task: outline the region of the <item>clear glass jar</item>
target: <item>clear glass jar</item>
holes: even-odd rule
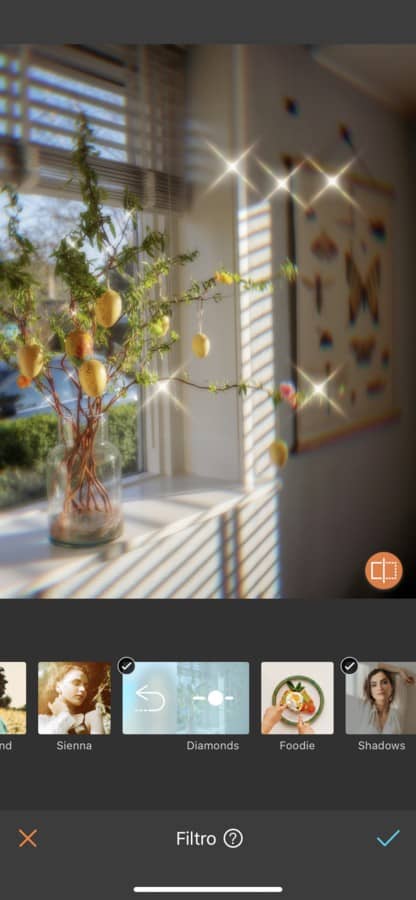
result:
[[[87,416],[80,425],[75,419],[59,417],[59,430],[60,442],[47,456],[47,490],[48,496],[50,541],[55,544],[79,547],[99,545],[115,539],[122,533],[123,523],[121,500],[121,457],[117,447],[108,440],[108,419],[106,414]]]

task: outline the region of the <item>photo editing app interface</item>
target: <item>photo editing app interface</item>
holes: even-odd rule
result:
[[[413,644],[413,601],[403,600],[396,615],[392,614],[392,597],[373,601],[231,601],[225,605],[211,601],[140,601],[122,606],[115,601],[5,604],[0,669],[0,751],[1,793],[0,830],[5,863],[3,877],[8,897],[21,899],[29,890],[46,899],[72,896],[71,868],[82,883],[85,897],[120,898],[157,893],[281,893],[297,900],[307,895],[328,898],[356,896],[407,896],[408,867],[416,822],[413,763],[416,746],[416,662]]]
[[[416,746],[416,493],[415,314],[414,310],[416,44],[332,44],[245,42],[143,43],[127,42],[0,43],[0,889],[7,900],[127,899],[135,894],[278,894],[290,900],[413,897],[412,851],[416,826],[415,758]]]

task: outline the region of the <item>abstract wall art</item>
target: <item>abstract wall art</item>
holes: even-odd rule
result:
[[[293,296],[294,308],[292,315],[292,358],[297,387],[306,398],[297,415],[294,449],[301,450],[397,416],[393,387],[394,346],[393,341],[394,297],[393,288],[393,192],[391,188],[374,180],[352,174],[347,165],[342,175],[333,174],[313,161],[304,159],[291,170],[289,199],[289,251],[297,266],[299,274]]]

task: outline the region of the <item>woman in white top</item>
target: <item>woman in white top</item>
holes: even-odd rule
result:
[[[84,666],[70,663],[59,666],[57,677],[53,679],[40,706],[38,721],[38,730],[40,734],[104,734],[103,717],[100,711],[96,708],[91,708],[88,671]]]
[[[369,674],[364,683],[364,698],[359,725],[356,733],[363,734],[385,734],[394,735],[403,733],[406,704],[406,685],[415,685],[415,677],[404,670],[382,662],[378,667],[373,669]]]

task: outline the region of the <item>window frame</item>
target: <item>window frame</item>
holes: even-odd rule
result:
[[[163,413],[162,404],[163,397],[158,397],[148,404],[144,402],[143,393],[143,388],[140,388],[139,397],[137,405],[137,428],[136,432],[137,448],[137,470],[124,475],[122,479],[123,484],[127,485],[156,474],[172,474],[172,468],[171,459],[161,452],[160,442],[163,438],[166,446],[170,446],[171,438],[170,429],[167,418]],[[143,211],[139,216],[139,223],[140,231],[138,237],[140,241],[140,234],[144,235],[147,226],[162,228],[161,213],[155,214]],[[32,499],[28,498],[15,505],[2,507],[1,511],[6,512],[18,507],[31,505],[39,502],[39,498]],[[51,197],[49,193],[37,192],[33,195],[31,191],[20,191],[22,197],[30,195],[38,197]],[[45,302],[57,301],[57,297],[49,297]],[[59,196],[54,193],[53,198],[59,201]],[[148,221],[150,217],[154,220],[152,224]],[[147,388],[150,393],[155,388]],[[162,366],[159,364],[159,372]]]
[[[51,73],[51,112],[74,118],[73,101],[77,91],[76,84],[53,85],[53,74],[80,84],[79,92],[84,94],[84,102],[106,108],[105,96],[95,99],[89,85],[100,91],[112,90],[125,99],[118,109],[124,115],[126,161],[111,159],[111,153],[98,155],[94,161],[99,181],[106,191],[106,204],[116,207],[120,205],[126,186],[142,201],[143,216],[168,216],[170,237],[177,214],[185,209],[187,200],[183,175],[186,48],[179,46],[127,45],[19,45],[0,45],[0,125],[0,181],[14,183],[20,195],[31,194],[77,200],[79,195],[76,183],[69,180],[72,173],[71,151],[47,142],[32,140],[30,106],[39,106],[39,102],[30,96],[31,85],[37,83],[35,66]],[[178,430],[172,427],[168,398],[161,395],[139,406],[137,423],[138,472],[124,477],[129,480],[156,474],[170,474],[183,468],[183,460],[178,462]],[[68,109],[64,103],[60,109],[60,92],[68,96]],[[48,78],[42,83],[48,88]],[[99,146],[107,145],[98,140]]]

